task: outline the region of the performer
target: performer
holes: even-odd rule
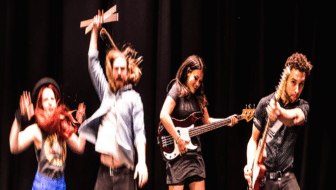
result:
[[[68,107],[60,102],[60,90],[58,85],[52,78],[43,78],[38,81],[33,90],[32,96],[35,103],[35,111],[31,100],[30,93],[25,92],[21,95],[20,102],[20,108],[16,111],[10,134],[10,150],[12,154],[16,154],[20,153],[29,147],[33,143],[35,148],[38,164],[37,170],[33,184],[32,189],[59,189],[66,190],[66,185],[64,179],[64,173],[66,158],[66,143],[76,154],[83,154],[85,147],[85,139],[81,138],[76,135],[77,129],[85,113],[85,106],[82,102],[79,106],[76,115],[77,122],[72,116],[72,111],[70,111]],[[28,126],[21,132],[21,124],[30,120],[35,116],[37,122]]]
[[[139,177],[139,187],[141,187],[147,182],[148,176],[145,151],[146,141],[144,125],[144,117],[143,106],[140,95],[132,89],[132,86],[137,84],[140,78],[141,72],[137,65],[141,62],[141,57],[136,58],[136,53],[132,48],[128,47],[123,51],[119,51],[116,47],[110,50],[106,55],[106,69],[107,81],[100,65],[100,61],[98,57],[98,33],[102,26],[102,21],[103,15],[99,10],[97,15],[94,18],[93,29],[91,35],[89,50],[89,72],[93,83],[101,102],[100,108],[88,119],[80,126],[79,133],[90,142],[95,144],[95,150],[102,155],[100,157],[101,164],[99,169],[95,187],[96,190],[110,189],[117,190],[130,190],[137,189],[137,185],[135,179]],[[135,146],[137,151],[138,162],[134,168],[135,158]]]
[[[307,59],[305,55],[298,53],[293,53],[287,60],[284,67],[290,70],[290,72],[285,80],[285,87],[284,92],[281,96],[279,102],[275,103],[275,92],[261,99],[256,109],[255,116],[253,120],[253,131],[247,147],[247,164],[244,168],[244,175],[249,184],[251,179],[252,166],[257,145],[257,142],[263,133],[268,117],[272,122],[272,124],[266,142],[266,158],[265,160],[266,172],[259,189],[274,189],[293,190],[300,189],[296,178],[293,172],[294,160],[294,149],[299,129],[306,123],[309,110],[309,105],[307,101],[299,98],[304,87],[306,77],[308,77],[312,68],[311,64]]]
[[[189,185],[191,190],[196,190],[205,189],[205,183],[204,181],[206,177],[205,170],[205,164],[202,155],[200,146],[198,146],[197,151],[187,151],[186,145],[191,142],[188,142],[179,136],[171,118],[172,117],[176,119],[184,119],[194,112],[200,111],[203,113],[202,124],[208,124],[219,120],[221,119],[210,118],[207,108],[208,102],[204,92],[203,77],[206,69],[202,59],[196,55],[192,55],[185,60],[178,70],[176,77],[172,81],[174,81],[173,85],[168,94],[165,101],[160,114],[160,120],[164,126],[176,142],[181,156],[171,161],[166,161],[166,172],[167,176],[166,180],[170,190],[175,189],[173,190],[183,189],[185,185]],[[229,126],[235,125],[238,121],[235,116],[231,116],[232,121]],[[197,140],[200,145],[200,139],[197,135]]]

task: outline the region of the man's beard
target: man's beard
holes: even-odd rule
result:
[[[114,84],[115,84],[116,90],[117,91],[122,88],[122,87],[126,85],[126,81],[125,81],[120,77],[119,77],[115,79]]]

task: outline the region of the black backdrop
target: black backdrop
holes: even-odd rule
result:
[[[147,190],[168,188],[165,184],[165,165],[156,142],[157,127],[160,110],[166,95],[167,84],[174,77],[179,66],[190,54],[197,54],[203,58],[207,66],[207,72],[204,80],[206,93],[210,104],[208,108],[212,117],[226,117],[235,113],[239,114],[246,104],[257,104],[261,98],[273,92],[278,83],[283,66],[288,56],[295,52],[305,53],[314,66],[311,75],[306,81],[302,97],[309,101],[311,110],[308,123],[298,138],[295,159],[295,173],[302,189],[325,189],[333,184],[331,172],[334,165],[331,158],[333,92],[332,64],[335,64],[332,56],[334,51],[332,30],[335,16],[327,9],[332,6],[318,1],[271,1],[259,0],[255,1],[241,0],[212,1],[208,0],[144,0],[140,1],[118,0],[113,1],[75,0],[60,1],[44,0],[23,1],[20,3],[8,0],[0,0],[0,8],[0,71],[1,77],[0,90],[0,132],[0,185],[1,189],[30,189],[37,166],[33,145],[20,155],[12,155],[9,150],[9,134],[22,90],[31,91],[35,83],[44,76],[52,77],[60,84],[64,102],[72,109],[76,109],[79,102],[84,102],[87,106],[87,115],[91,116],[99,106],[99,100],[93,88],[87,69],[87,55],[90,37],[79,27],[80,21],[91,18],[96,14],[98,9],[106,10],[116,4],[120,21],[104,25],[119,46],[125,43],[131,43],[145,61],[141,64],[143,75],[136,89],[141,95],[144,106],[147,142],[147,162],[149,173],[149,180],[143,189]],[[246,183],[243,176],[243,168],[246,162],[246,146],[251,133],[252,123],[241,122],[232,128],[225,127],[202,135],[202,144],[207,173],[206,189],[246,189]],[[65,175],[68,189],[93,189],[99,164],[99,155],[95,153],[93,144],[87,143],[84,155],[77,155],[69,150]],[[100,42],[101,57],[104,57],[104,45]]]

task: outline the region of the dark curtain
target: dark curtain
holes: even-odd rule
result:
[[[235,113],[239,115],[246,104],[257,104],[261,98],[273,92],[280,79],[280,75],[287,57],[296,52],[304,53],[314,66],[311,75],[307,78],[303,92],[301,97],[310,103],[310,113],[307,125],[299,133],[295,155],[295,174],[302,189],[326,189],[333,186],[331,171],[335,167],[331,153],[335,150],[332,138],[334,95],[332,88],[334,84],[334,61],[332,57],[335,49],[333,28],[335,17],[330,9],[332,6],[319,1],[294,1],[202,0],[143,0],[139,1],[121,0],[108,1],[78,0],[56,1],[47,0],[19,1],[0,0],[0,60],[1,88],[0,101],[0,173],[0,189],[31,189],[37,166],[33,145],[20,154],[12,155],[9,149],[9,135],[15,111],[18,107],[19,98],[24,90],[32,91],[35,84],[40,78],[47,76],[54,78],[60,85],[62,93],[62,100],[72,109],[76,109],[80,101],[87,105],[87,116],[91,116],[100,104],[90,79],[87,67],[87,55],[90,38],[79,26],[80,22],[96,15],[98,9],[106,10],[116,4],[120,21],[104,25],[120,48],[124,43],[130,43],[145,59],[141,65],[143,74],[139,84],[134,88],[140,93],[144,106],[147,143],[147,164],[150,178],[143,189],[169,189],[165,183],[165,163],[162,158],[157,143],[157,128],[159,121],[159,114],[167,93],[166,89],[169,82],[175,75],[179,66],[189,55],[196,54],[204,59],[207,69],[204,80],[206,93],[209,103],[208,109],[211,117],[224,118]],[[243,174],[243,168],[246,163],[246,147],[252,131],[252,122],[242,121],[232,128],[224,127],[202,135],[202,148],[207,170],[206,189],[247,189]],[[68,149],[65,176],[68,189],[93,189],[99,165],[99,157],[92,144],[87,143],[84,155],[77,155]],[[99,40],[100,58],[104,63],[105,43]]]

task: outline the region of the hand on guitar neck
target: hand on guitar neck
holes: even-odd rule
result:
[[[190,139],[183,139],[183,138],[181,135],[176,141],[177,146],[179,151],[180,156],[182,156],[182,154],[184,154],[188,151],[187,146],[190,142]],[[226,126],[232,127],[236,124],[238,123],[237,114],[231,115],[233,116],[227,117],[232,121]],[[220,119],[208,118],[208,122],[209,124],[215,122],[217,122],[222,120],[224,119]]]
[[[267,113],[270,120],[273,121],[277,120],[280,115],[281,115],[281,111],[280,109],[281,107],[278,102],[277,102],[273,99],[272,99],[269,104],[266,108]]]

